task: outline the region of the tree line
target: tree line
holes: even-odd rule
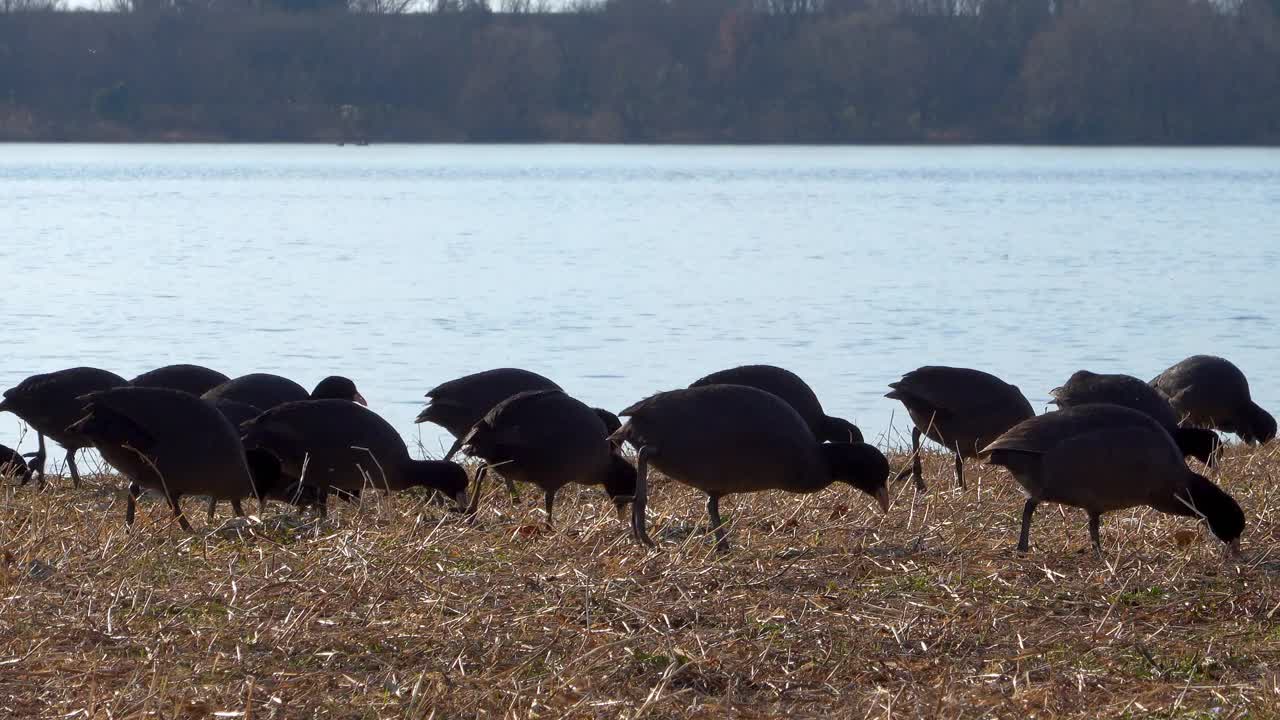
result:
[[[0,0],[0,140],[59,140],[747,142],[810,143],[973,142],[1197,144],[1280,143],[1280,0],[572,0],[552,7],[547,0],[334,0],[111,0],[95,11],[65,11],[56,0]]]

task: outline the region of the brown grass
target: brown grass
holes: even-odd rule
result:
[[[949,459],[930,455],[925,471],[935,491],[917,497],[908,482],[895,486],[896,504],[886,517],[867,498],[844,486],[806,497],[775,493],[735,497],[724,503],[734,549],[723,555],[710,550],[702,499],[687,488],[658,482],[650,505],[659,549],[648,553],[632,543],[598,490],[565,491],[557,508],[560,533],[542,533],[531,492],[515,511],[494,487],[474,528],[414,495],[342,505],[323,523],[303,524],[273,504],[262,523],[243,530],[222,511],[215,525],[191,536],[179,531],[162,502],[143,502],[135,532],[123,530],[123,494],[112,476],[93,477],[82,490],[6,488],[0,504],[0,716],[65,718],[726,717],[1280,717],[1280,557],[1276,552],[1280,446],[1233,450],[1217,477],[1249,514],[1243,562],[1224,563],[1220,544],[1192,522],[1147,511],[1117,513],[1104,518],[1105,564],[1089,553],[1084,513],[1045,506],[1033,527],[1031,554],[1014,554],[1021,499],[1004,471],[973,465],[968,492],[950,490]],[[197,501],[185,504],[198,530],[204,526]]]

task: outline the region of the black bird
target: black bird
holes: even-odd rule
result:
[[[606,431],[606,435],[611,435],[621,427],[621,421],[617,415],[606,409],[600,408],[592,408],[604,425]]]
[[[1276,437],[1277,420],[1252,400],[1247,379],[1239,368],[1221,357],[1198,355],[1188,358],[1172,366],[1151,381],[1151,385],[1167,398],[1184,426],[1210,428],[1235,434],[1248,444],[1262,444]]]
[[[203,398],[228,419],[237,429],[246,422],[255,418],[263,412],[260,408],[246,403],[224,398],[209,399]]]
[[[463,449],[467,454],[484,459],[487,464],[479,471],[468,512],[474,513],[481,495],[481,484],[488,470],[492,469],[509,482],[520,481],[534,484],[543,489],[548,526],[552,521],[554,498],[559,488],[571,482],[587,485],[602,485],[620,512],[635,493],[635,469],[615,452],[609,441],[606,425],[595,410],[559,390],[536,390],[518,393],[504,400],[486,414],[463,438]]]
[[[876,498],[886,513],[890,502],[886,483],[889,470],[885,456],[873,446],[863,443],[819,443],[801,416],[789,404],[772,393],[740,385],[711,385],[702,387],[658,393],[621,411],[628,419],[612,439],[628,442],[638,450],[636,493],[632,509],[632,530],[638,542],[653,545],[645,529],[648,467],[650,463],[672,479],[708,493],[707,510],[719,550],[729,547],[719,513],[719,499],[726,494],[777,489],[802,493],[818,492],[836,481],[843,481]]]
[[[32,472],[25,458],[16,451],[4,445],[0,445],[0,478],[11,477],[18,479],[20,485],[24,485],[31,480]]]
[[[901,400],[913,421],[911,474],[919,491],[924,489],[919,453],[920,435],[924,435],[954,453],[954,470],[957,486],[964,488],[963,459],[976,457],[978,451],[1017,423],[1034,415],[1033,408],[1017,387],[987,373],[970,369],[941,366],[925,366],[908,373],[899,381],[889,385],[893,390],[884,397]],[[905,469],[896,479],[905,477]]]
[[[248,450],[246,456],[250,470],[258,486],[276,489],[264,495],[264,499],[278,500],[291,503],[300,508],[319,506],[319,497],[313,488],[302,487],[298,482],[298,478],[285,475],[279,461],[272,454],[259,450]],[[223,398],[205,401],[211,403],[237,428],[260,415],[262,411],[252,405]],[[208,519],[213,520],[218,500],[210,497],[208,507]]]
[[[1052,390],[1053,402],[1064,409],[1081,405],[1104,403],[1124,406],[1149,415],[1168,431],[1184,454],[1193,456],[1208,465],[1213,466],[1220,443],[1216,432],[1201,428],[1179,427],[1177,414],[1165,397],[1147,383],[1135,377],[1121,374],[1098,374],[1083,370],[1074,373],[1065,384]]]
[[[175,364],[162,367],[142,374],[132,379],[129,384],[136,387],[151,387],[166,388],[184,391],[199,396],[230,379],[224,374],[206,367],[190,364]]]
[[[353,381],[343,376],[329,376],[320,381],[312,392],[308,393],[301,385],[287,378],[267,373],[254,373],[229,380],[207,391],[202,397],[211,400],[231,400],[248,404],[265,411],[286,403],[312,399],[339,399],[366,405],[365,399],[358,391]]]
[[[183,529],[192,531],[179,505],[182,495],[201,495],[230,500],[237,515],[244,515],[239,501],[247,497],[261,498],[278,488],[256,486],[239,435],[229,421],[210,404],[189,393],[163,388],[121,387],[82,395],[83,417],[73,425],[75,431],[90,439],[106,461],[131,480],[125,523],[132,525],[136,498],[143,489],[157,490],[164,494]]]
[[[754,387],[776,395],[792,406],[802,418],[820,441],[843,442],[862,442],[864,438],[858,427],[844,419],[827,415],[813,390],[804,380],[791,371],[771,365],[747,365],[713,373],[694,382],[689,388],[717,384],[733,384]]]
[[[282,477],[296,479],[305,487],[315,488],[318,493],[318,503],[323,511],[329,492],[358,493],[367,485],[390,492],[400,491],[413,486],[422,486],[441,491],[456,501],[460,508],[466,506],[467,475],[464,469],[452,462],[412,459],[401,437],[387,421],[366,407],[344,400],[307,400],[280,405],[245,423],[241,428],[246,448],[250,451],[260,450],[268,452],[280,462]]]
[[[428,404],[414,420],[418,424],[429,422],[439,425],[455,437],[455,441],[445,454],[444,459],[449,461],[462,446],[462,439],[487,413],[502,401],[520,392],[536,390],[561,390],[560,386],[544,376],[526,370],[514,368],[500,368],[464,376],[441,384],[427,392]]]
[[[88,367],[77,367],[49,373],[34,375],[4,393],[0,406],[0,411],[11,411],[37,431],[38,450],[30,464],[31,469],[39,476],[40,486],[44,486],[44,464],[47,456],[44,439],[46,435],[65,447],[68,467],[75,487],[79,487],[80,479],[74,456],[76,451],[93,443],[83,434],[70,428],[83,414],[84,403],[79,399],[81,395],[128,384],[124,378],[104,370]]]
[[[1099,530],[1101,513],[1142,505],[1170,514],[1203,518],[1213,533],[1235,553],[1246,522],[1242,510],[1230,495],[1187,467],[1182,453],[1164,428],[1146,413],[1117,405],[1098,404],[1078,406],[1037,416],[1020,423],[982,450],[992,464],[1008,468],[1028,497],[1024,506],[1018,550],[1027,551],[1032,514],[1040,502],[1053,502],[1083,508],[1088,513],[1090,535],[1095,551],[1101,556]]]
[[[269,454],[259,451],[246,452],[246,458],[250,471],[259,487],[275,488],[278,492],[267,493],[263,499],[282,500],[304,506],[309,503],[303,501],[296,491],[296,487],[290,489],[291,481],[296,483],[296,478],[287,478],[283,476],[279,461]],[[224,398],[204,399],[214,407],[238,430],[242,424],[260,415],[262,411],[252,405]],[[218,500],[212,497],[208,501],[207,519],[211,521],[214,517]]]

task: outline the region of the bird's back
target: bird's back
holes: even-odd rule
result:
[[[129,384],[138,387],[147,387],[168,388],[187,392],[199,396],[205,393],[230,379],[224,374],[206,367],[189,364],[176,364],[162,367],[142,374],[132,379]]]
[[[1168,400],[1147,383],[1135,377],[1121,374],[1097,374],[1082,370],[1073,374],[1064,385],[1050,392],[1060,408],[1067,408],[1088,404],[1112,404],[1130,408],[1147,414],[1168,430],[1177,428],[1178,418]]]
[[[38,431],[65,445],[81,446],[88,444],[86,439],[66,428],[81,417],[84,403],[78,399],[86,394],[128,384],[125,379],[111,372],[91,367],[77,367],[50,373],[34,375],[4,393],[3,409],[14,412]]]
[[[296,402],[309,399],[310,394],[304,387],[292,380],[278,375],[263,373],[254,373],[231,379],[213,388],[204,394],[204,398],[213,400],[226,399],[246,403],[265,410],[290,402]]]
[[[753,387],[776,395],[792,406],[816,435],[820,431],[825,415],[821,403],[812,389],[804,380],[794,373],[783,368],[769,365],[747,365],[713,373],[698,380],[688,387],[692,388],[715,384],[732,384]]]
[[[900,381],[890,384],[892,391],[885,396],[902,401],[916,425],[932,438],[950,447],[959,446],[962,453],[968,455],[1019,422],[1034,415],[1034,410],[1018,388],[988,373],[972,369],[941,366],[926,366],[905,374]]]
[[[528,481],[542,484],[555,483],[554,474],[562,475],[566,481],[592,482],[607,469],[610,448],[606,426],[597,411],[560,390],[535,390],[518,393],[502,401],[487,413],[468,434],[468,444],[477,455],[493,463],[512,462],[514,471],[528,475]]]
[[[99,407],[128,419],[145,433],[149,441],[142,447],[146,460],[141,460],[135,452],[122,447],[117,443],[98,441],[94,443],[112,463],[132,477],[150,486],[158,480],[146,481],[156,471],[170,487],[179,492],[204,492],[211,487],[225,486],[233,490],[247,490],[248,472],[240,439],[232,424],[210,404],[189,393],[170,389],[126,386],[89,394],[85,398],[90,409]]]
[[[720,384],[660,393],[639,402],[620,413],[629,419],[618,433],[637,447],[652,446],[657,450],[652,463],[665,473],[704,490],[724,493],[777,488],[803,489],[828,480],[812,431],[791,406],[773,394],[752,387]]]
[[[1220,357],[1199,355],[1190,357],[1172,366],[1153,379],[1150,384],[1165,396],[1180,417],[1190,417],[1193,423],[1209,425],[1216,421],[1229,420],[1236,412],[1252,403],[1247,378],[1235,365]]]
[[[246,447],[266,449],[279,457],[284,474],[318,485],[327,481],[332,487],[351,489],[363,487],[366,479],[379,488],[385,484],[399,490],[402,469],[410,457],[403,440],[391,425],[368,408],[348,401],[331,399],[291,402],[273,408],[244,424],[241,429]]]
[[[518,368],[498,368],[461,377],[441,384],[425,393],[431,404],[417,417],[417,422],[432,422],[440,425],[457,437],[469,431],[471,427],[502,401],[521,392],[537,390],[560,390],[559,386],[549,379],[536,373]]]

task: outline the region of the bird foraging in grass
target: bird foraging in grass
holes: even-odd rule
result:
[[[126,511],[126,524],[133,524],[136,499],[144,488],[163,493],[182,528],[191,532],[191,527],[182,512],[179,501],[183,495],[205,495],[213,498],[230,500],[237,515],[244,515],[240,503],[246,497],[262,498],[276,488],[259,486],[259,482],[278,480],[279,475],[254,475],[249,468],[244,447],[235,428],[213,405],[190,393],[170,389],[125,386],[82,395],[83,415],[70,429],[90,439],[103,458],[131,480]]]
[[[466,505],[467,474],[462,467],[453,462],[415,459],[410,456],[402,437],[387,421],[366,407],[348,400],[330,399],[284,403],[241,425],[246,450],[268,452],[280,462],[280,474],[316,491],[315,501],[323,514],[329,492],[357,493],[369,486],[389,492],[397,492],[417,485],[441,491],[462,507]]]
[[[509,481],[529,482],[543,489],[547,522],[551,525],[555,494],[566,484],[602,485],[620,513],[635,492],[635,470],[610,444],[606,425],[597,411],[560,390],[549,389],[522,392],[505,399],[487,413],[462,439],[463,451],[486,462],[477,475],[468,512],[474,513],[480,500],[482,483],[489,470]]]
[[[781,398],[759,389],[740,385],[711,385],[659,393],[626,408],[620,415],[629,418],[611,439],[629,443],[638,450],[636,491],[632,511],[632,532],[638,543],[654,545],[646,530],[647,476],[650,464],[672,479],[708,493],[707,509],[718,550],[729,548],[719,510],[719,499],[728,494],[776,489],[802,493],[817,492],[840,480],[874,497],[886,513],[891,502],[887,489],[888,461],[878,449],[866,443],[820,443],[796,410]]]
[[[52,438],[65,448],[67,465],[75,488],[80,486],[80,478],[74,455],[80,449],[91,445],[92,441],[71,426],[83,416],[84,402],[80,400],[81,395],[128,384],[125,379],[111,372],[91,367],[76,367],[59,371],[31,376],[4,393],[0,406],[0,412],[7,411],[14,413],[37,431],[38,449],[30,463],[31,470],[39,479],[39,486],[44,486],[44,468],[46,457],[45,436]]]
[[[912,431],[912,464],[909,469],[918,490],[924,490],[919,449],[922,434],[954,453],[954,473],[957,486],[964,489],[963,459],[976,457],[980,449],[1017,423],[1035,415],[1031,405],[1017,387],[987,373],[972,369],[941,366],[925,366],[904,375],[901,380],[890,384],[891,391],[884,397],[901,400],[914,423]],[[894,479],[901,480],[909,471],[905,469]]]
[[[1277,419],[1252,400],[1247,379],[1239,368],[1224,358],[1197,354],[1172,366],[1151,381],[1151,385],[1167,398],[1184,426],[1214,429],[1235,434],[1248,444],[1262,444],[1274,439],[1277,433]]]
[[[1101,558],[1100,523],[1102,513],[1138,506],[1148,506],[1165,513],[1202,519],[1233,555],[1237,553],[1246,518],[1236,501],[1212,482],[1187,468],[1181,451],[1166,430],[1148,414],[1108,403],[1078,406],[1037,416],[1020,423],[981,450],[991,464],[1008,468],[1026,495],[1017,550],[1028,551],[1031,519],[1039,503],[1052,502],[1083,508],[1088,514],[1090,537],[1095,551]]]
[[[13,477],[19,480],[19,485],[25,485],[32,477],[32,471],[23,455],[5,445],[0,445],[0,477]]]
[[[1208,466],[1215,465],[1220,442],[1215,431],[1193,427],[1179,427],[1178,415],[1165,397],[1150,385],[1135,377],[1119,374],[1098,374],[1083,370],[1073,373],[1067,382],[1051,391],[1053,402],[1063,409],[1086,404],[1107,403],[1127,407],[1148,414],[1167,430],[1184,454],[1195,457]]]

